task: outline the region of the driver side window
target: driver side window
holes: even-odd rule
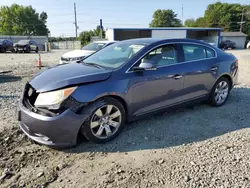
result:
[[[177,46],[174,44],[168,44],[170,45],[165,45],[155,49],[147,54],[148,55],[144,56],[140,62],[150,61],[154,63],[157,67],[167,66],[168,65],[172,65],[176,63],[177,63]]]

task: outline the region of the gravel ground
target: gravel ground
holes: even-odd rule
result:
[[[18,98],[26,81],[39,71],[36,67],[37,54],[0,54],[0,70],[14,70],[11,74],[0,76],[0,116],[1,120],[0,129],[0,187],[66,187],[91,187],[126,187],[130,188],[137,187],[216,187],[224,188],[233,187],[250,187],[250,128],[249,108],[250,100],[250,80],[249,76],[250,68],[250,51],[245,50],[229,51],[239,58],[240,74],[239,80],[241,84],[231,91],[231,95],[226,105],[219,108],[215,108],[202,104],[196,106],[192,108],[182,108],[172,112],[168,112],[129,124],[118,138],[106,144],[100,145],[91,143],[83,140],[77,147],[64,150],[54,150],[47,147],[38,145],[29,140],[18,130],[15,110]],[[64,51],[53,51],[55,52],[42,54],[42,61],[44,65],[54,65]]]

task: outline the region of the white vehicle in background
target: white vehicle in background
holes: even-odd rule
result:
[[[250,40],[247,44],[246,48],[249,49],[250,49]]]
[[[81,60],[87,56],[88,56],[97,51],[116,42],[117,41],[95,41],[83,47],[79,50],[74,50],[66,53],[62,55],[62,56],[60,60],[60,64],[69,63],[77,63],[81,61]]]

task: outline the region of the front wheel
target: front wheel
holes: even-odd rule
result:
[[[117,100],[113,98],[105,98],[100,102],[101,101],[96,101],[94,109],[91,115],[81,128],[81,133],[89,140],[95,143],[104,143],[109,141],[117,137],[123,128],[125,123],[125,111],[123,105]]]
[[[225,104],[229,96],[230,90],[230,83],[228,79],[224,77],[223,77],[219,79],[214,86],[214,87],[211,93],[210,98],[210,103],[212,106],[219,107]]]
[[[38,48],[36,48],[35,52],[38,53]]]
[[[6,53],[6,49],[2,48],[0,50],[1,53]]]
[[[31,49],[29,48],[27,48],[26,53],[30,53]]]

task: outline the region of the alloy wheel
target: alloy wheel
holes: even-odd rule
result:
[[[215,92],[215,100],[217,104],[221,104],[227,99],[229,92],[229,86],[227,82],[223,80],[221,82],[220,81],[216,87]]]
[[[96,137],[100,139],[106,139],[112,136],[116,133],[120,126],[122,121],[122,116],[120,110],[114,105],[106,105],[97,109],[93,115],[90,122],[90,126],[92,134]]]

